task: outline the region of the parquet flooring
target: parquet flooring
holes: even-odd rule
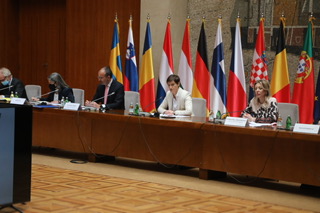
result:
[[[33,164],[32,171],[32,196],[30,203],[14,205],[26,213],[44,213],[48,212],[55,213],[121,213],[133,212],[146,213],[152,212],[157,213],[206,213],[213,212],[236,213],[252,212],[265,213],[303,213],[312,212],[303,210],[261,202],[252,201],[210,193],[206,193],[195,190],[188,189],[172,186],[140,181],[95,174],[79,171],[63,169],[41,165]],[[4,208],[1,212],[15,212],[10,208]]]

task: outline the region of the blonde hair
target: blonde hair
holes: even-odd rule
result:
[[[269,98],[270,98],[270,86],[269,81],[265,80],[257,80],[254,85],[254,89],[256,85],[257,84],[259,83],[262,87],[263,89],[266,93],[265,103],[267,103]],[[256,99],[257,103],[259,103],[264,104],[260,102],[260,100]]]

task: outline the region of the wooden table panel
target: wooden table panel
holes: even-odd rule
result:
[[[226,172],[276,179],[320,186],[320,135],[296,133],[269,128],[234,127],[208,123],[205,118],[196,118],[164,119],[144,117],[128,116],[125,111],[113,110],[105,112],[72,111],[53,109],[43,109],[33,108],[33,145],[57,148],[70,151],[83,152],[91,154],[99,154],[153,161],[168,164],[181,165],[200,168],[199,178],[208,178],[209,171]]]

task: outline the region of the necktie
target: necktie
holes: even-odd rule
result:
[[[107,102],[108,94],[109,88],[108,84],[105,88],[104,100],[104,104],[108,103]]]

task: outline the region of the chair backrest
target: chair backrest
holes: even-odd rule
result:
[[[132,91],[125,91],[125,110],[128,110],[131,102],[134,106],[137,103],[139,103],[140,106],[140,94],[138,92]]]
[[[206,101],[207,103],[206,99],[200,98],[192,98],[192,106],[193,116],[202,117],[206,117]]]
[[[278,103],[278,106],[279,114],[282,118],[283,120],[283,124],[284,126],[288,115],[290,115],[290,116],[292,120],[292,127],[295,123],[299,123],[299,105],[291,103]]]
[[[84,91],[83,89],[73,88],[73,92],[75,100],[75,103],[77,103],[81,104],[82,107],[84,104],[84,94],[85,96]]]
[[[25,89],[27,94],[28,100],[31,101],[31,98],[34,97],[40,97],[41,95],[41,86],[39,85],[25,85]]]

